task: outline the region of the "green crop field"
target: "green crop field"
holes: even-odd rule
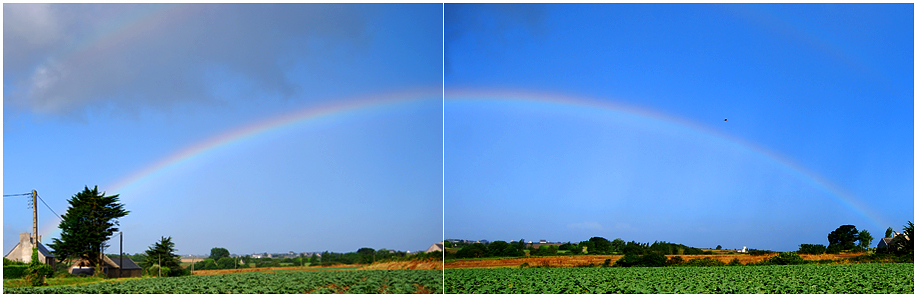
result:
[[[284,294],[307,293],[356,293],[360,294],[381,293],[407,294],[412,293],[442,293],[442,270],[368,270],[366,271],[327,271],[229,274],[217,275],[138,279],[114,283],[103,283],[80,286],[32,288],[4,288],[3,293],[24,294],[45,294],[66,293],[89,294],[196,294],[219,293],[249,294],[279,293]]]
[[[721,293],[751,294],[755,293],[810,294],[830,293],[836,294],[881,293],[914,293],[914,263],[885,264],[826,265],[748,266],[694,267],[599,268],[461,269],[445,270],[445,292],[462,294],[539,293],[561,294],[566,293],[686,293],[690,294]]]

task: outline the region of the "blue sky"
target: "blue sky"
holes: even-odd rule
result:
[[[214,247],[224,247],[235,253],[326,251],[348,252],[366,247],[416,251],[442,239],[442,4],[300,5],[81,5],[4,4],[3,125],[3,194],[17,194],[36,189],[52,210],[62,215],[68,207],[66,200],[87,186],[120,196],[130,214],[120,221],[126,253],[140,253],[164,236],[171,236],[180,254],[206,254]],[[331,114],[319,120],[301,121],[215,148],[115,190],[119,182],[179,153],[235,131],[298,112],[347,104],[360,99],[364,108]],[[4,250],[9,252],[18,240],[18,233],[31,231],[31,214],[26,197],[3,199]],[[45,244],[58,235],[54,215],[40,203],[39,230]],[[117,241],[106,252],[117,252]],[[396,103],[373,103],[388,98]],[[398,98],[401,93],[421,94]]]
[[[447,238],[518,240],[582,241],[594,236],[643,242],[666,241],[701,247],[795,250],[802,243],[827,244],[827,234],[841,225],[852,224],[879,239],[889,226],[897,230],[914,218],[913,5],[699,4],[445,4],[444,29],[445,234]]]

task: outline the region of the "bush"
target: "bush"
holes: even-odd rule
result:
[[[809,254],[814,255],[825,254],[828,248],[821,244],[800,244],[799,251],[798,249],[798,254]]]
[[[614,267],[660,267],[665,266],[667,261],[666,257],[661,253],[657,252],[653,252],[645,255],[640,256],[635,254],[627,254],[619,260],[615,262]]]
[[[679,256],[675,256],[670,259],[667,260],[666,263],[667,266],[675,266],[683,264],[685,261],[684,259]]]
[[[749,249],[747,253],[747,254],[756,256],[777,253],[777,252],[769,250],[763,250]]]
[[[696,258],[689,260],[680,266],[697,267],[704,267],[721,266],[725,266],[726,264],[718,260],[708,257],[703,258]]]
[[[639,256],[635,254],[625,254],[625,256],[617,260],[614,264],[615,267],[630,267],[634,266],[640,262],[640,256]]]
[[[3,268],[3,279],[16,279],[21,278],[27,274],[28,265],[5,265]]]
[[[741,262],[739,262],[738,258],[734,258],[726,265],[729,266],[742,266]]]
[[[2,265],[6,266],[10,265],[19,266],[25,265],[26,267],[28,264],[29,263],[25,263],[17,260],[17,261],[12,260],[5,258],[3,258],[4,264]]]
[[[786,253],[781,253],[767,260],[770,264],[781,265],[790,265],[803,264],[806,262],[795,252],[784,252]]]

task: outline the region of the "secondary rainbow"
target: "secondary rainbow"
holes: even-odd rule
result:
[[[822,176],[809,170],[790,159],[761,146],[729,135],[718,132],[706,126],[671,115],[605,100],[598,100],[575,96],[545,92],[538,92],[500,89],[496,90],[454,90],[444,93],[444,109],[448,109],[449,102],[472,101],[488,101],[493,102],[504,101],[523,105],[532,103],[555,104],[563,106],[575,106],[590,109],[600,109],[627,114],[658,122],[671,128],[677,127],[684,128],[712,142],[722,142],[737,150],[743,150],[764,160],[774,165],[800,180],[805,181],[826,193],[846,208],[866,219],[868,223],[872,224],[877,228],[883,228],[890,225],[876,212],[864,204],[856,197]]]

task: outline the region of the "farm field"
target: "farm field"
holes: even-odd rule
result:
[[[612,264],[624,255],[578,255],[573,256],[530,257],[497,259],[464,259],[449,261],[445,263],[445,269],[466,268],[484,268],[515,267],[517,268],[526,263],[531,267],[579,267],[591,265],[599,266],[607,259],[611,259]],[[728,263],[734,259],[738,259],[740,263],[745,264],[759,262],[763,261],[778,254],[755,255],[739,254],[728,255],[724,254],[721,255],[678,255],[686,261],[697,258],[711,258],[719,260],[724,263]],[[800,255],[804,260],[841,260],[862,255],[865,253],[844,253],[842,254]],[[676,255],[666,255],[670,259]]]
[[[760,293],[811,294],[914,293],[914,263],[886,263],[882,264],[807,265],[769,266],[673,267],[588,268],[472,269],[445,270],[445,293],[470,294],[512,294],[535,293],[555,294],[630,293],[647,293],[654,294],[667,293],[692,294],[725,293],[752,294]]]
[[[345,271],[324,270],[320,271],[293,271],[286,273],[244,273],[164,278],[150,278],[131,280],[118,283],[100,283],[81,286],[26,288],[4,288],[4,294],[51,294],[60,293],[93,294],[201,294],[217,293],[250,294],[278,293],[283,294],[310,293],[355,293],[359,294],[380,293],[406,294],[417,293],[442,293],[442,271],[434,270],[353,270]]]

